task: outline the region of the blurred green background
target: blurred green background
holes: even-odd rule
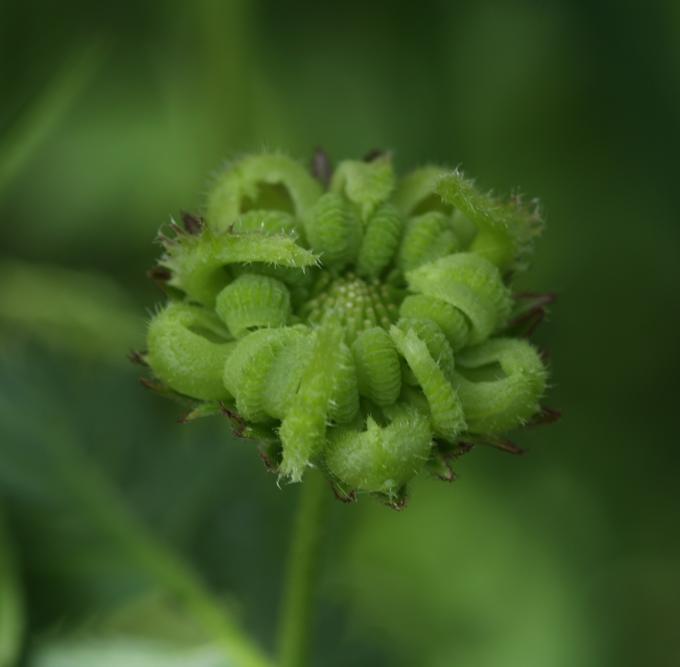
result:
[[[268,650],[272,649],[282,570],[297,487],[278,488],[249,442],[232,439],[226,420],[177,425],[181,408],[143,390],[125,354],[143,345],[145,319],[162,296],[144,276],[160,250],[153,242],[157,228],[184,209],[198,210],[210,177],[225,159],[262,147],[280,148],[307,161],[315,145],[323,145],[334,159],[361,156],[374,147],[393,149],[400,171],[431,161],[461,166],[483,186],[540,196],[549,226],[522,287],[557,291],[560,299],[536,339],[550,353],[553,383],[549,404],[564,411],[562,422],[518,437],[530,454],[518,459],[486,448],[461,459],[454,485],[419,479],[408,510],[397,514],[368,499],[350,507],[333,502],[321,581],[313,665],[531,666],[680,665],[680,550],[677,436],[672,424],[677,408],[680,211],[680,2],[608,3],[600,0],[360,2],[253,1],[123,2],[2,2],[0,15],[0,513],[0,666],[101,667],[232,664],[229,647],[214,648],[222,630],[200,621],[220,602]]]

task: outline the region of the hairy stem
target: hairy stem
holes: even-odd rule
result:
[[[295,519],[295,524],[289,552],[279,624],[279,667],[303,667],[308,661],[311,630],[314,587],[317,572],[326,505],[329,495],[322,473],[314,470],[308,472],[301,487],[301,495]]]

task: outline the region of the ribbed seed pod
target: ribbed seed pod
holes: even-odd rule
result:
[[[299,218],[303,218],[321,194],[321,188],[319,184],[300,163],[284,155],[278,154],[259,154],[246,157],[230,165],[217,179],[208,200],[206,214],[207,225],[213,232],[218,233],[228,230],[241,214],[251,210],[280,210],[293,214]]]
[[[398,264],[401,270],[405,272],[412,270],[423,264],[430,262],[460,250],[460,243],[453,229],[450,216],[440,212],[432,211],[413,218],[407,224],[399,251]]]
[[[405,359],[408,365],[413,372],[427,400],[431,416],[433,429],[436,435],[448,442],[455,442],[456,438],[465,428],[465,420],[461,402],[456,392],[440,367],[430,353],[426,344],[412,328],[405,332],[393,325],[390,329],[390,334],[399,352]]]
[[[361,222],[346,201],[338,193],[326,193],[320,197],[306,218],[304,224],[307,240],[311,248],[320,255],[324,266],[330,266],[340,268],[355,260],[362,240],[362,233]]]
[[[237,234],[228,232],[215,236],[207,228],[199,235],[184,235],[166,245],[167,253],[160,262],[160,266],[167,268],[173,275],[167,284],[182,291],[192,299],[213,308],[216,296],[231,279],[226,267],[235,264],[244,264],[259,262],[274,266],[290,267],[301,270],[318,265],[318,257],[308,250],[298,245],[293,238],[287,235],[268,235],[255,233]]]
[[[280,427],[279,434],[283,449],[283,457],[280,468],[280,474],[292,481],[300,481],[305,469],[310,463],[311,458],[322,450],[326,439],[326,432],[334,386],[334,379],[338,372],[343,359],[341,348],[343,333],[341,328],[329,323],[317,329],[313,351],[294,400]]]
[[[542,232],[542,222],[539,209],[534,201],[530,207],[526,205],[519,196],[514,196],[508,201],[502,201],[486,193],[479,191],[471,180],[466,178],[459,169],[445,175],[437,184],[437,191],[443,201],[459,210],[477,229],[476,235],[470,246],[470,250],[484,257],[502,270],[526,268],[527,257],[531,251],[534,239]]]
[[[469,431],[476,433],[499,433],[522,425],[539,410],[539,401],[545,389],[547,373],[538,353],[527,341],[518,339],[498,338],[467,349],[458,355],[454,383],[463,404]]]
[[[401,390],[402,375],[400,362],[395,345],[387,332],[382,327],[371,327],[360,332],[352,345],[352,350],[356,364],[356,368],[359,393],[380,406],[386,406],[395,403]]]
[[[427,459],[430,451],[432,434],[427,417],[417,410],[409,406],[396,406],[390,424],[383,427],[378,425],[370,415],[366,421],[366,430],[360,431],[349,428],[336,429],[332,431],[325,454],[325,463],[331,474],[343,484],[357,491],[380,493],[394,497],[408,480],[418,473]]]
[[[148,361],[155,375],[173,390],[191,397],[204,400],[214,400],[229,399],[230,395],[222,381],[223,368],[236,343],[228,341],[228,333],[214,314],[200,307],[181,303],[171,303],[151,319],[147,335]]]
[[[406,278],[411,289],[416,292],[443,300],[461,310],[471,323],[469,338],[466,344],[476,344],[486,339],[497,329],[505,323],[511,309],[511,298],[509,290],[503,283],[498,269],[485,259],[472,253],[457,253],[424,265],[406,274]]]
[[[415,170],[401,179],[394,194],[394,202],[404,215],[416,215],[433,210],[450,213],[451,207],[443,202],[437,191],[437,187],[442,178],[447,174],[449,170],[436,166],[426,166]]]
[[[278,416],[278,410],[271,410],[271,402],[267,393],[270,383],[286,381],[276,375],[285,369],[276,364],[278,358],[288,346],[298,345],[310,335],[305,326],[270,329],[262,329],[248,334],[237,343],[224,369],[223,379],[224,385],[236,399],[236,408],[243,418],[254,423],[259,423]],[[304,366],[301,358],[298,379]]]
[[[406,318],[413,318],[430,320],[436,323],[444,333],[454,352],[464,346],[469,336],[469,325],[467,319],[458,308],[440,299],[433,297],[419,294],[407,296],[400,305],[400,316]]]
[[[315,341],[314,336],[309,328],[298,324],[290,329],[299,332],[297,336],[291,337],[279,351],[270,368],[264,386],[262,400],[264,409],[271,417],[281,420],[287,415],[294,401],[304,373],[310,361]]]
[[[276,279],[266,276],[245,273],[241,275],[221,291],[216,298],[215,312],[225,323],[234,337],[238,338],[255,329],[263,327],[274,327],[285,326],[290,316],[290,295],[285,285]]]
[[[454,370],[454,358],[452,349],[446,337],[440,327],[434,322],[428,319],[408,318],[401,318],[397,323],[397,327],[401,329],[405,333],[412,329],[426,345],[430,354],[449,381],[452,381]],[[418,384],[414,377],[414,381],[409,384]]]
[[[346,424],[351,422],[356,418],[359,408],[359,396],[357,384],[355,363],[349,347],[343,342],[339,348],[340,357],[337,372],[333,380],[333,384],[330,407],[328,415],[329,420],[337,424]]]
[[[363,221],[367,221],[377,208],[381,204],[389,198],[395,186],[395,178],[391,161],[387,155],[368,162],[362,161],[347,160],[340,163],[334,172],[330,187],[331,191],[343,195],[353,204],[357,207]]]
[[[357,262],[357,273],[362,276],[371,278],[378,277],[391,262],[399,244],[403,224],[401,216],[395,207],[390,204],[381,204],[368,220],[359,252]]]
[[[429,212],[437,212],[446,216],[458,242],[457,250],[468,250],[478,232],[477,226],[470,218],[454,207],[448,198],[442,196],[440,189],[442,183],[450,173],[449,170],[434,166],[428,166],[415,170],[401,180],[395,193],[394,202],[405,215],[420,216]]]

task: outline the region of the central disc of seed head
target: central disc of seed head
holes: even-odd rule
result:
[[[364,280],[351,271],[341,276],[333,276],[329,273],[322,274],[316,285],[312,296],[301,309],[300,316],[311,323],[318,324],[333,319],[342,325],[347,342],[351,343],[362,330],[378,326],[387,329],[397,321],[399,305],[403,297],[400,290],[377,279]]]

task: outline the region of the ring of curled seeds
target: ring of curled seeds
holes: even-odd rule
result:
[[[451,461],[475,444],[491,444],[510,451],[521,451],[503,437],[506,431],[555,414],[540,406],[548,375],[540,355],[524,336],[542,317],[550,295],[512,295],[510,278],[525,267],[541,222],[535,204],[527,205],[517,196],[504,201],[482,192],[458,170],[425,166],[398,180],[389,155],[380,153],[359,161],[341,161],[333,171],[324,152],[317,152],[311,171],[282,153],[249,155],[229,165],[216,179],[201,217],[184,214],[184,228],[172,222],[173,235],[160,234],[165,253],[151,275],[163,283],[170,300],[150,319],[147,351],[143,357],[156,379],[154,386],[197,402],[187,419],[219,412],[232,418],[237,435],[258,439],[267,464],[284,480],[299,482],[311,465],[325,471],[339,496],[351,500],[358,493],[375,493],[396,507],[404,503],[407,483],[424,468],[445,479],[452,479]]]

